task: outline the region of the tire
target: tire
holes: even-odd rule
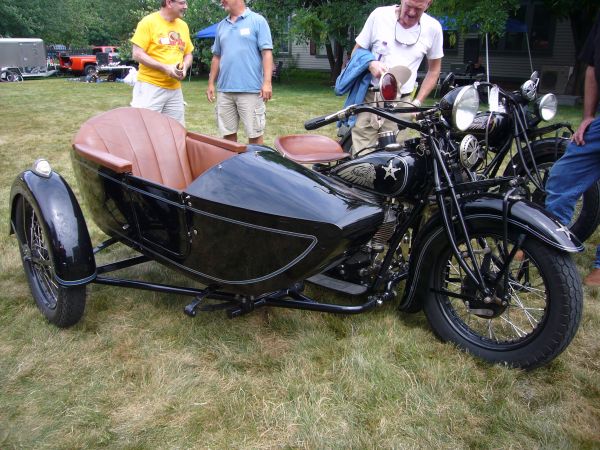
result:
[[[84,75],[87,77],[97,73],[97,65],[93,64],[90,64],[84,67]]]
[[[583,195],[577,201],[572,219],[568,226],[572,233],[582,242],[586,241],[594,232],[600,223],[600,180],[583,193]],[[545,183],[551,168],[556,161],[554,154],[553,148],[552,153],[536,154],[536,163],[541,176]],[[530,182],[528,185],[530,200],[539,205],[545,208],[545,193],[536,188],[534,184]],[[515,173],[520,176],[525,176],[526,172],[522,163],[518,157],[514,163],[515,169]],[[557,157],[560,158],[564,153],[566,144],[558,149]]]
[[[576,333],[582,314],[583,296],[580,277],[570,256],[533,239],[526,239],[521,248],[524,253],[522,258],[513,260],[510,267],[508,303],[503,306],[496,303],[484,303],[482,295],[460,267],[448,245],[436,260],[429,282],[429,288],[424,304],[424,311],[435,334],[444,341],[453,342],[459,347],[491,363],[503,363],[510,366],[529,370],[545,365],[558,356],[568,345]],[[470,238],[481,271],[486,280],[494,276],[502,265],[503,254],[500,234],[484,233]],[[464,240],[458,244],[461,251],[467,249]],[[509,252],[515,242],[509,238]],[[446,294],[452,291],[456,296]]]
[[[39,309],[49,322],[59,327],[64,328],[74,325],[80,320],[84,312],[86,300],[86,286],[63,286],[58,283],[55,274],[55,268],[53,264],[52,249],[47,243],[51,242],[45,226],[40,219],[39,209],[26,198],[21,197],[16,204],[15,231],[19,241],[22,261],[31,292]]]

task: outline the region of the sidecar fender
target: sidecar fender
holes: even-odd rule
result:
[[[75,196],[69,185],[59,174],[52,172],[49,177],[41,176],[30,170],[21,173],[13,183],[10,196],[11,218],[10,234],[24,232],[16,229],[16,218],[18,202],[25,200],[31,204],[41,223],[46,230],[51,242],[46,243],[49,247],[57,281],[64,286],[80,285],[88,283],[96,277],[96,268],[92,244],[83,214]],[[25,236],[18,236],[20,242],[24,242]]]
[[[447,237],[439,211],[424,225],[414,242],[410,258],[409,274],[402,300],[399,307],[402,311],[415,312],[421,309],[423,299],[428,288],[428,278],[427,274],[431,272],[430,267],[431,262],[441,257],[441,253],[447,248]],[[526,239],[535,239],[565,252],[580,252],[585,248],[574,235],[564,226],[554,219],[542,208],[532,202],[520,200],[510,200],[507,218],[509,235],[514,236],[524,234]],[[476,233],[484,231],[498,233],[501,237],[504,231],[503,220],[503,199],[501,195],[487,194],[482,194],[465,201],[462,206],[463,215],[470,233]]]

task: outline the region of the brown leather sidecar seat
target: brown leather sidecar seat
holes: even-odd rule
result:
[[[73,148],[81,156],[119,173],[130,173],[134,175],[177,190],[182,190],[207,169],[246,150],[246,146],[235,142],[187,131],[179,122],[165,115],[148,109],[125,107],[105,112],[91,118],[83,124],[73,140]]]

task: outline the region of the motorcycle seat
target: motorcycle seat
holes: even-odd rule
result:
[[[332,139],[321,135],[307,135],[289,135],[277,137],[274,143],[276,149],[285,157],[301,164],[307,164],[324,163],[336,161],[350,157],[349,153],[345,153],[340,145]]]
[[[83,124],[73,141],[73,148],[80,156],[119,173],[130,173],[135,176],[181,191],[208,169],[227,159],[245,151],[246,145],[210,136],[189,132],[177,121],[163,114],[146,109],[126,107],[114,109],[93,117]]]

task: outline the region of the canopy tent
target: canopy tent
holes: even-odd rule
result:
[[[215,23],[197,32],[194,36],[195,38],[200,39],[214,39],[216,34],[218,23]]]

